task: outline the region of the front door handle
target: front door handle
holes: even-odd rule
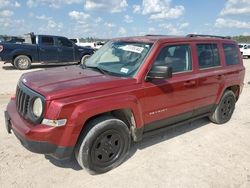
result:
[[[221,79],[225,76],[223,75],[217,75],[216,77],[217,79]]]
[[[44,52],[45,50],[46,49],[40,48],[40,51]]]
[[[196,82],[194,80],[190,80],[183,83],[185,84],[182,85],[189,87],[195,86]]]

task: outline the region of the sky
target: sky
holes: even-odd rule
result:
[[[75,37],[84,38],[88,37],[109,38],[150,34],[183,35],[191,33],[200,34],[208,34],[229,36],[242,35],[250,35],[250,0],[0,0],[0,34],[15,35],[20,35],[31,32],[39,34],[61,35],[71,38]]]

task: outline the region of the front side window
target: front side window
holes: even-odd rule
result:
[[[175,45],[167,46],[162,49],[161,50],[154,63],[156,65],[165,65],[169,67],[172,67],[173,73],[184,72],[192,70],[192,66],[191,55],[190,46],[188,45],[184,45],[180,44],[182,45]]]
[[[226,64],[228,65],[232,65],[239,64],[238,48],[237,50],[236,45],[232,44],[223,44],[223,48],[225,56]]]
[[[54,45],[54,41],[53,37],[42,37],[41,39],[41,43],[44,45]]]
[[[87,68],[97,68],[97,69],[112,75],[124,77],[133,77],[143,62],[146,56],[151,48],[152,44],[136,42],[115,41],[111,41],[107,43],[87,60],[85,64]]]
[[[72,47],[73,45],[71,41],[66,38],[60,37],[58,39],[58,45],[61,46],[68,47]]]
[[[216,67],[220,65],[220,61],[218,48],[216,44],[197,44],[197,50],[199,63],[199,67],[200,69]]]

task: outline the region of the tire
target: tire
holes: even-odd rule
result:
[[[106,172],[116,167],[122,163],[126,157],[128,153],[130,147],[131,139],[129,130],[126,124],[122,121],[111,116],[101,116],[89,122],[86,126],[86,130],[81,136],[76,147],[75,151],[75,155],[78,162],[81,167],[87,169],[90,174],[97,174]]]
[[[221,99],[219,103],[216,107],[215,111],[213,113],[209,118],[211,121],[217,124],[223,124],[229,121],[230,120],[235,108],[236,99],[235,95],[232,91],[228,90],[226,90]]]
[[[81,58],[80,64],[85,64],[86,60],[92,55],[86,54],[82,56],[84,57]]]
[[[28,57],[24,55],[20,55],[15,58],[13,63],[15,67],[16,68],[20,70],[25,70],[30,68],[31,64],[31,59]]]

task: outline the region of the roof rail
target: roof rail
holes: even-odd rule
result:
[[[144,36],[167,36],[169,35],[156,34],[147,34]]]
[[[227,39],[231,39],[231,37],[227,36],[221,36],[213,35],[209,35],[195,34],[189,34],[185,36],[188,37],[207,37],[216,38]]]

